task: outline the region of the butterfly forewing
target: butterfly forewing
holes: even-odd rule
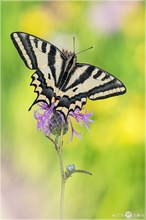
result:
[[[77,64],[77,68],[76,72],[82,84],[88,98],[92,100],[102,99],[117,95],[124,94],[125,92],[125,86],[115,77],[103,70],[97,67],[91,65],[83,64]]]
[[[35,36],[20,32],[15,32],[11,34],[11,38],[13,42],[21,57],[25,63],[28,68],[33,69],[44,68],[42,67],[51,66],[57,64],[62,65],[62,62],[67,60],[66,59],[66,58],[60,50],[52,44]]]
[[[32,35],[24,33],[19,32],[15,32],[11,34],[12,40],[21,57],[28,68],[32,69],[36,69],[35,73],[32,76],[32,81],[31,85],[35,86],[35,90],[33,90],[37,93],[37,97],[32,106],[36,103],[41,101],[46,102],[50,106],[53,102],[55,105],[57,110],[63,113],[66,118],[69,112],[69,111],[73,111],[77,108],[82,109],[83,105],[85,105],[88,98],[92,100],[102,99],[126,93],[126,89],[122,82],[121,82],[115,77],[103,70],[97,67],[90,65],[86,64],[82,64],[76,63],[76,57],[74,53],[63,53],[56,47],[52,44],[46,41]]]

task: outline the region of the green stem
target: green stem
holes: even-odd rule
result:
[[[59,152],[58,151],[60,164],[61,178],[61,190],[60,205],[60,219],[63,219],[63,215],[64,203],[64,199],[65,185],[66,179],[65,178],[63,164],[62,155],[61,148]]]
[[[61,179],[61,190],[60,205],[60,219],[63,219],[64,201],[65,186],[66,178],[64,170],[62,155],[62,142],[60,141],[61,143],[59,145],[57,150],[59,158],[60,165]],[[55,141],[58,145],[58,138],[56,135],[56,141]]]

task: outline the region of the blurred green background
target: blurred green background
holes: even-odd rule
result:
[[[73,122],[77,131],[82,133],[82,141],[75,136],[72,142],[67,143],[69,135],[64,136],[63,158],[65,166],[73,162],[78,169],[84,169],[92,172],[92,176],[81,174],[75,174],[66,182],[64,217],[74,219],[114,219],[125,218],[125,212],[130,211],[138,218],[144,218],[144,1],[84,1],[70,1],[66,2],[60,1],[5,1],[1,2],[2,23],[1,27],[2,63],[2,168],[2,218],[17,219],[48,219],[59,218],[60,180],[60,174],[58,157],[51,142],[40,132],[36,128],[36,122],[33,115],[33,111],[27,112],[36,96],[33,92],[34,88],[29,86],[33,71],[26,68],[10,39],[10,34],[15,31],[27,32],[49,41],[61,49],[64,48],[73,51],[73,35],[76,35],[76,52],[80,51],[94,45],[93,49],[78,55],[78,62],[88,63],[101,67],[117,77],[127,86],[127,94],[100,101],[88,101],[86,107],[87,111],[93,111],[93,117],[94,123],[90,123],[90,132]]]

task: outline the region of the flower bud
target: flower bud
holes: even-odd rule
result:
[[[59,135],[60,137],[61,133],[61,131],[63,135],[66,134],[67,130],[68,132],[68,123],[66,119],[64,122],[63,118],[62,118],[60,113],[56,112],[54,113],[53,113],[51,117],[49,126],[50,130],[51,133],[55,135]]]
[[[76,170],[76,168],[74,164],[70,164],[66,166],[66,171],[69,173],[71,173]]]

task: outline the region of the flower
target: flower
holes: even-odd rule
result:
[[[55,110],[55,105],[52,103],[50,107],[44,102],[41,102],[41,104],[38,104],[39,107],[40,108],[34,111],[34,116],[37,121],[37,128],[41,131],[43,131],[46,136],[50,137],[51,134],[60,136],[62,131],[63,136],[68,130],[68,124],[70,124],[71,130],[70,141],[72,140],[74,135],[75,135],[79,138],[81,138],[80,133],[76,132],[74,128],[73,129],[73,124],[71,118],[73,118],[81,125],[83,125],[83,123],[88,131],[89,129],[89,122],[94,122],[89,117],[93,115],[93,113],[87,113],[85,108],[83,114],[79,109],[75,109],[75,110],[68,113],[67,119],[65,119],[62,113],[58,111]]]
[[[60,136],[61,134],[62,128],[63,126],[63,135],[66,134],[67,130],[68,132],[68,123],[69,122],[65,121],[60,112],[54,112],[51,117],[49,128],[51,133],[55,135],[56,135],[56,134]]]
[[[80,138],[81,138],[80,133],[76,132],[73,127],[72,123],[71,118],[72,117],[82,126],[83,123],[88,131],[89,131],[89,122],[93,122],[94,121],[89,118],[89,117],[93,115],[93,113],[92,112],[88,113],[86,113],[86,109],[84,109],[84,113],[81,113],[79,109],[77,109],[79,108],[75,109],[75,111],[71,111],[69,114],[69,118],[71,127],[71,133],[70,140],[74,139],[73,138],[73,135],[75,135]]]

